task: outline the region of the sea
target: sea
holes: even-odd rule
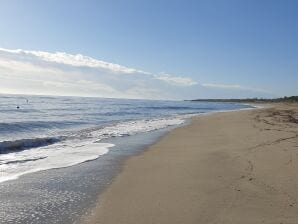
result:
[[[237,103],[181,101],[168,101],[121,99],[81,97],[17,95],[0,95],[0,223],[77,223],[81,216],[89,212],[88,207],[92,207],[92,203],[96,203],[96,194],[109,184],[112,178],[119,170],[119,164],[126,158],[138,152],[155,141],[169,130],[184,124],[193,116],[207,114],[213,112],[246,109],[252,106]]]

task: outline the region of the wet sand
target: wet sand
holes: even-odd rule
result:
[[[113,224],[182,224],[191,223],[195,224],[222,223],[228,224],[285,223],[298,223],[298,104],[274,104],[270,108],[233,112],[219,113],[194,118],[190,125],[178,128],[172,131],[155,144],[149,147],[144,153],[128,159],[121,172],[101,196],[99,202],[92,215],[86,218],[86,223]]]

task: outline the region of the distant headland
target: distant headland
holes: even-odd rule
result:
[[[189,101],[194,101],[207,102],[205,101],[212,102],[233,102],[248,103],[252,103],[250,102],[256,103],[260,102],[261,103],[270,103],[277,102],[275,103],[282,102],[298,102],[298,96],[292,96],[288,97],[284,96],[286,97],[280,98],[265,99],[263,98],[252,98],[238,99],[232,98],[234,99],[202,99],[186,100]]]

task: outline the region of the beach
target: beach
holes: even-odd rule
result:
[[[176,224],[200,223],[204,224],[211,223],[241,224],[250,223],[298,223],[298,180],[297,176],[298,162],[298,104],[272,104],[260,109],[217,113],[205,116],[198,116],[193,118],[191,124],[177,128],[164,136],[156,143],[148,148],[142,153],[128,159],[123,166],[122,171],[117,175],[109,186],[99,197],[97,206],[93,209],[92,214],[84,219],[84,223],[115,224],[140,224],[167,223]]]

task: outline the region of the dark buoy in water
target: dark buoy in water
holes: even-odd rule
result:
[[[15,108],[20,109],[20,107],[18,106]]]

